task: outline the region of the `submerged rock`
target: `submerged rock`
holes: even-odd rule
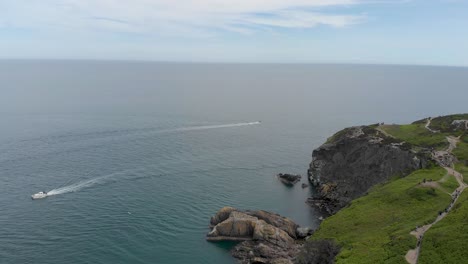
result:
[[[291,186],[292,186],[301,180],[301,175],[285,174],[281,173],[277,175],[281,182],[286,185]]]

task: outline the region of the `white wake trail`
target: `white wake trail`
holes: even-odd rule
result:
[[[54,189],[47,192],[47,196],[51,196],[56,195],[78,191],[84,188],[92,186],[96,184],[104,182],[106,179],[122,174],[121,172],[116,172],[118,173],[114,173],[98,177],[88,180],[83,181],[76,183],[63,187]]]
[[[257,125],[261,124],[260,120],[255,122],[233,123],[231,124],[214,125],[198,126],[186,127],[173,129],[169,130],[164,130],[160,132],[169,132],[188,131],[202,130],[215,129],[224,128],[235,127],[246,126]]]

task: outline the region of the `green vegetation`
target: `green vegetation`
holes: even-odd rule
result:
[[[438,167],[427,170],[419,170],[406,177],[396,179],[389,183],[376,186],[370,190],[368,195],[354,200],[349,207],[343,209],[336,214],[326,219],[312,238],[314,240],[333,239],[343,247],[336,259],[338,263],[405,263],[404,257],[407,251],[416,246],[416,238],[408,233],[419,225],[423,225],[431,222],[437,217],[437,212],[443,210],[450,203],[451,197],[441,190],[429,187],[422,187],[419,183],[426,179],[440,180],[447,172],[443,169]]]
[[[374,186],[367,195],[355,200],[347,207],[325,220],[310,240],[312,242],[335,241],[342,248],[336,257],[337,263],[406,263],[404,257],[408,250],[413,249],[416,245],[417,239],[409,233],[416,227],[433,222],[438,213],[447,208],[451,201],[450,194],[459,186],[457,181],[453,175],[448,175],[446,169],[437,166],[423,170],[419,170],[403,178],[395,177],[388,183]],[[395,138],[383,139],[397,142],[405,141],[407,145],[415,150],[426,148],[444,149],[448,148],[447,136],[460,136],[460,141],[452,152],[460,162],[454,165],[456,170],[466,176],[464,181],[468,183],[468,133],[461,129],[456,129],[451,125],[454,120],[468,120],[468,114],[462,114],[434,118],[431,122],[430,128],[441,132],[435,134],[424,128],[428,119],[423,119],[408,125],[384,125],[380,126],[372,125],[363,128],[363,132],[372,136],[378,129]],[[433,226],[426,234],[423,241],[419,263],[465,263],[468,257],[468,190],[463,193],[450,213],[442,220]],[[331,137],[328,142],[337,141],[350,130],[342,130]],[[423,184],[424,179],[430,180]]]
[[[461,161],[468,162],[468,135],[464,134],[465,135],[461,136],[460,141],[457,145],[457,147],[453,150],[453,154]]]
[[[458,145],[457,143],[457,148],[454,149],[452,153],[461,161],[468,161],[468,144],[466,143],[459,143]]]
[[[456,165],[455,163],[455,170],[460,173],[464,176],[464,182],[468,184],[468,164],[461,163],[457,163]]]
[[[468,144],[468,130],[467,132],[461,135],[460,138],[460,143],[464,144]]]
[[[468,259],[468,252],[467,248],[468,242],[468,192],[465,190],[460,197],[451,212],[442,220],[433,226],[425,235],[423,242],[419,259],[419,263],[435,264],[444,263],[466,263]]]
[[[448,193],[451,194],[455,189],[459,187],[458,181],[456,179],[453,175],[447,174],[446,174],[439,183],[443,190]]]
[[[333,135],[327,139],[326,143],[331,143],[336,141],[340,138],[347,134],[349,130],[349,128],[346,128],[337,132]]]
[[[468,114],[458,114],[454,115],[451,115],[433,118],[431,121],[431,123],[430,127],[433,129],[438,130],[442,132],[454,132],[452,127],[451,126],[452,122],[455,120],[468,120]]]
[[[446,148],[448,144],[446,140],[446,135],[441,133],[432,133],[425,128],[425,124],[419,123],[414,124],[404,125],[384,125],[379,127],[387,133],[397,138],[405,141],[413,145],[423,147],[433,147],[439,149]]]
[[[424,126],[427,122],[427,118],[423,118],[425,119],[421,119],[413,122],[412,124],[424,124]]]

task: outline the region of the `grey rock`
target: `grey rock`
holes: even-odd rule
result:
[[[239,260],[239,263],[244,264],[262,263],[273,264],[292,264],[295,258],[300,251],[301,245],[297,244],[292,244],[289,248],[285,248],[269,243],[263,242],[249,241],[245,241],[235,246],[231,251],[231,255]],[[249,254],[249,252],[253,252],[253,254]]]
[[[241,212],[236,211],[232,211],[227,219],[213,227],[212,231],[207,234],[207,240],[213,241],[226,240],[235,241],[250,240],[254,234],[255,229],[258,222],[259,222],[258,218],[251,216]]]
[[[264,241],[280,247],[285,248],[289,247],[289,245],[294,244],[294,239],[291,237],[284,231],[276,227],[269,224],[262,220],[256,221],[255,227],[253,233],[252,239],[256,241]]]
[[[242,211],[229,207],[224,207],[217,212],[211,219],[212,229],[207,235],[206,239],[210,241],[243,241],[236,246],[231,252],[233,256],[239,259],[240,263],[275,263],[279,264],[284,263],[292,263],[293,258],[299,251],[300,245],[295,242],[298,226],[290,219],[277,214],[261,210],[257,211]]]
[[[302,239],[307,237],[313,234],[313,229],[312,229],[308,227],[298,227],[296,231],[296,234],[297,238],[301,238]]]
[[[455,130],[468,130],[468,120],[453,120],[451,124],[452,129]]]
[[[210,224],[212,227],[222,222],[227,219],[232,211],[236,211],[236,209],[232,207],[223,207],[210,219]]]
[[[365,194],[370,187],[389,180],[392,176],[406,176],[412,171],[426,167],[430,158],[430,153],[414,153],[410,148],[407,143],[396,140],[369,126],[347,128],[337,133],[325,144],[314,150],[308,172],[308,180],[320,190],[318,197],[309,198],[307,202],[312,205],[318,207],[330,215],[347,205],[352,200]]]
[[[281,173],[277,175],[281,182],[286,185],[291,186],[292,186],[301,180],[301,175],[285,174]]]
[[[257,210],[253,211],[247,210],[248,211],[243,211],[247,214],[258,218],[273,226],[274,226],[286,232],[290,237],[295,238],[296,238],[296,230],[298,226],[295,222],[288,218],[275,213],[270,212],[262,210]]]

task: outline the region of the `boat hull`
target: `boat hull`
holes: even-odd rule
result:
[[[39,199],[43,199],[47,197],[47,194],[35,194],[31,195],[31,198],[34,200]]]

